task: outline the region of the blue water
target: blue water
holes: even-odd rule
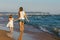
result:
[[[31,25],[40,30],[40,29],[44,31],[47,30],[50,32],[55,33],[56,33],[54,30],[54,28],[60,29],[60,15],[37,15],[39,16],[35,15],[31,16],[33,15],[29,16],[28,15],[28,20],[29,18],[30,22],[25,22],[25,24]],[[5,16],[0,16],[0,24],[7,24],[8,20],[8,16],[3,15]],[[16,18],[19,16],[15,15],[12,17]],[[15,23],[16,23],[16,22],[15,21]],[[58,33],[57,32],[57,34],[58,34]]]

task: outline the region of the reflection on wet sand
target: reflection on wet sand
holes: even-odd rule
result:
[[[60,38],[56,37],[55,35],[44,32],[32,32],[32,31],[25,30],[24,33],[23,32],[17,32],[17,31],[15,31],[13,32],[13,38],[14,40],[18,40],[18,38],[20,38],[20,35],[22,37],[22,40],[60,40]],[[7,37],[7,35],[6,34],[9,33],[9,29],[5,27],[2,27],[0,26],[0,40],[3,40],[4,39],[5,40],[6,39],[6,40],[12,40],[12,38],[9,37]],[[27,28],[28,26],[26,25]],[[30,25],[29,27],[31,27]],[[30,28],[29,28],[30,29]],[[34,28],[33,29],[34,29]],[[32,29],[31,29],[32,30]],[[2,31],[3,30],[3,31]]]
[[[20,36],[19,36],[18,40],[22,40],[23,38],[23,33],[25,32],[20,32]]]

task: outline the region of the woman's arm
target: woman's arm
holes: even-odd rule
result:
[[[24,16],[25,17],[28,22],[29,22],[28,18],[27,17],[26,12]]]
[[[19,19],[20,15],[20,11],[18,11],[18,18],[15,18],[14,21],[17,21]]]
[[[12,21],[16,21],[20,19],[16,18]]]
[[[18,11],[18,19],[20,16],[20,11]]]

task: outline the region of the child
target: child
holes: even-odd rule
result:
[[[7,25],[7,27],[9,27],[10,30],[10,33],[8,33],[8,37],[10,35],[10,37],[13,37],[11,36],[13,32],[13,27],[15,26],[13,25],[13,20],[15,20],[13,19],[12,15],[9,15],[9,21]],[[11,35],[10,35],[11,34]]]

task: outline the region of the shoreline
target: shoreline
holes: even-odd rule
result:
[[[47,32],[37,32],[25,31],[25,33],[27,33],[31,35],[31,34],[35,36],[31,36],[36,40],[60,40],[60,38],[55,35],[51,34]]]
[[[60,38],[56,37],[56,36],[50,34],[45,32],[38,32],[38,33],[37,32],[28,32],[28,31],[23,32],[25,33],[24,37],[23,37],[23,40],[25,36],[27,38],[27,35],[29,35],[32,38],[33,38],[33,40],[60,40]],[[11,38],[7,36],[6,33],[8,33],[9,31],[6,31],[6,30],[0,30],[0,40],[14,40],[14,38]],[[27,35],[26,35],[27,34]]]
[[[25,25],[25,30],[23,34],[23,40],[60,40],[60,38],[57,37],[57,36],[54,35],[46,32],[37,32],[38,30],[36,31],[36,29],[35,28],[32,28],[32,26],[29,26],[29,25]],[[2,27],[0,26],[0,30],[1,32],[0,32],[0,38],[4,36],[4,38],[8,36],[5,36],[7,32],[9,32],[9,29],[7,27]],[[19,36],[20,33],[19,30],[16,30],[16,28],[13,33],[13,39],[17,40]],[[12,39],[10,38],[9,40]],[[29,28],[29,30],[28,29]],[[33,32],[33,31],[35,31]],[[2,34],[4,34],[2,35]],[[30,31],[29,31],[30,30]],[[1,40],[1,39],[0,39]],[[2,39],[3,40],[3,39]]]
[[[14,40],[14,39],[7,36],[8,31],[2,30],[0,30],[0,40]]]

